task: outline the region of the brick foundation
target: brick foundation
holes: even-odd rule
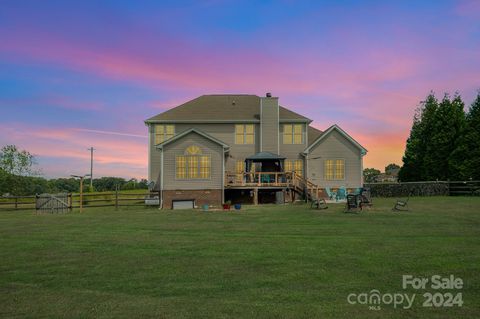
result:
[[[206,204],[217,207],[221,207],[222,203],[222,190],[216,189],[211,190],[163,190],[163,209],[172,209],[172,200],[194,200],[195,206],[200,207]]]

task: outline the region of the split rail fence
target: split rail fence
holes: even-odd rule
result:
[[[29,196],[6,196],[0,197],[0,210],[35,210],[41,212],[65,212],[80,208],[80,194],[76,193],[66,193],[62,194],[45,194]],[[105,207],[115,207],[117,210],[119,207],[150,206],[159,206],[159,192],[118,192],[92,193],[84,193],[82,196],[82,208]]]

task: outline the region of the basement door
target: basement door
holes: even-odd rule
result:
[[[194,200],[176,200],[172,201],[172,209],[193,209],[194,207]]]

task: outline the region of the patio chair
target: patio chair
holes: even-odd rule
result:
[[[348,194],[346,197],[347,202],[346,203],[346,207],[344,213],[357,213],[362,210],[362,206],[361,201],[358,200],[359,195]]]
[[[327,203],[324,198],[320,198],[319,199],[318,194],[312,194],[312,202],[310,206],[310,208],[321,209],[326,209],[328,208]]]
[[[353,192],[354,195],[361,195],[363,188],[361,187],[357,188],[355,188],[355,190]]]
[[[270,183],[270,175],[265,175],[267,174],[263,175],[262,173],[261,178],[261,183]]]
[[[329,187],[325,187],[325,191],[330,200],[333,200],[336,196],[335,192],[332,191]]]
[[[372,207],[373,205],[373,203],[371,197],[370,190],[367,188],[363,188],[360,194],[360,200],[362,207]]]
[[[396,212],[401,211],[409,211],[409,209],[408,204],[411,193],[408,193],[408,197],[407,195],[406,199],[397,199],[397,200],[393,208],[392,207],[392,211]]]
[[[326,202],[325,199],[321,198],[322,199],[316,199],[312,200],[311,204],[311,208],[319,209],[320,210],[327,209],[328,207]]]
[[[347,195],[346,188],[344,187],[340,187],[337,192],[336,195],[336,200],[339,201],[337,200],[342,200],[346,199],[346,193]]]

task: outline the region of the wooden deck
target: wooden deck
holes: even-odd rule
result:
[[[226,172],[225,177],[225,189],[250,189],[254,191],[254,200],[255,204],[258,196],[258,191],[262,189],[280,189],[285,191],[288,190],[292,201],[295,200],[295,194],[300,194],[309,199],[325,198],[326,196],[322,188],[294,172],[246,172],[238,173]]]
[[[225,188],[240,188],[238,189],[247,188],[282,188],[291,187],[293,180],[293,176],[291,172],[260,172],[250,173],[246,172],[240,173],[233,173],[227,172],[225,175]]]

